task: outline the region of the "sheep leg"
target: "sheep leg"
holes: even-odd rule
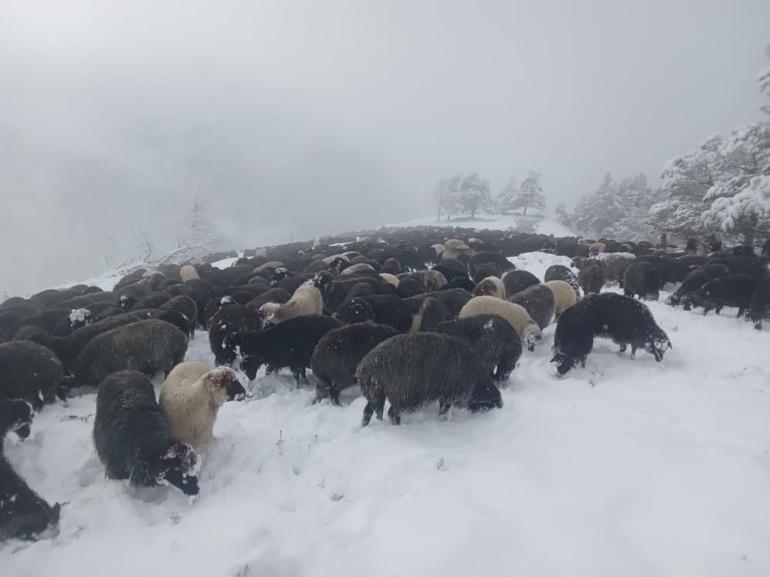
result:
[[[396,405],[391,404],[388,411],[388,415],[393,425],[401,425],[401,419],[399,411],[395,406]]]
[[[329,395],[330,386],[327,383],[323,382],[319,379],[316,385],[316,396],[314,400],[313,399],[313,404],[316,404],[320,402]]]
[[[439,416],[445,419],[448,419],[448,414],[450,410],[452,405],[451,401],[445,400],[447,399],[443,399],[439,401]]]
[[[291,370],[293,375],[295,379],[296,385],[299,390],[300,387],[300,380],[301,372],[300,370],[296,368],[292,368]]]
[[[722,306],[719,305],[715,307],[715,312],[718,316],[719,315],[722,309]]]
[[[306,374],[306,368],[304,367],[303,366],[300,370],[301,375],[303,380],[305,384],[309,384],[308,381]]]
[[[339,393],[339,391],[333,388],[330,388],[328,392],[332,402],[335,406],[340,406]]]
[[[620,346],[619,353],[625,353],[627,349],[627,344],[625,343],[621,343]]]
[[[366,427],[370,422],[372,416],[374,412],[374,404],[370,399],[365,407],[363,411],[362,423],[362,427]]]
[[[635,360],[635,356],[637,348],[636,345],[632,344],[632,350],[630,358]]]
[[[380,392],[375,399],[375,406],[374,406],[376,414],[377,419],[381,421],[383,418],[385,399],[385,394]]]
[[[739,307],[738,311],[737,318],[739,318],[743,316],[745,311],[744,310],[744,309]]]

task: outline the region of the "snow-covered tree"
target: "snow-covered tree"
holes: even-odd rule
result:
[[[460,184],[459,202],[463,212],[469,214],[471,218],[475,218],[476,212],[481,209],[485,209],[489,208],[491,204],[490,185],[488,181],[480,177],[478,173],[474,172],[464,177]]]
[[[543,210],[546,205],[545,199],[540,181],[541,174],[530,170],[529,176],[521,183],[520,188],[514,198],[511,208],[516,209],[524,209],[522,214],[526,215],[529,208]]]
[[[479,209],[490,209],[492,203],[489,182],[482,178],[475,172],[464,176],[460,175],[443,179],[438,183],[435,196],[439,218],[442,212],[446,215],[446,221],[458,214],[467,214],[473,219]]]
[[[214,223],[211,210],[206,199],[198,195],[194,198],[188,211],[184,216],[177,230],[177,241],[178,247],[177,251],[185,252],[185,258],[191,258],[195,256],[200,256],[227,248],[226,238],[219,232]]]
[[[658,231],[673,233],[681,237],[704,238],[715,234],[748,243],[753,243],[757,235],[767,236],[770,232],[770,215],[767,202],[767,181],[770,176],[770,120],[765,120],[734,131],[724,136],[718,135],[710,138],[696,149],[668,162],[661,178],[661,191],[666,199],[651,208],[648,222]],[[770,98],[770,68],[759,75],[760,92]],[[770,104],[762,108],[770,115]]]
[[[505,214],[514,208],[514,201],[519,193],[518,184],[516,178],[512,176],[496,196],[495,202],[497,209],[500,213]]]
[[[567,209],[563,201],[556,207],[555,211],[558,221],[562,224],[566,226],[572,226],[572,216]]]
[[[662,200],[651,207],[647,221],[654,230],[673,234],[682,238],[694,237],[702,238],[705,233],[701,217],[708,206],[703,198],[714,183],[714,176],[719,170],[719,153],[722,143],[722,137],[717,135],[711,137],[696,149],[669,161],[662,172],[659,190]]]
[[[770,230],[770,220],[767,208],[767,182],[770,177],[770,121],[756,123],[735,131],[723,140],[719,152],[718,162],[714,182],[703,197],[710,207],[703,213],[701,220],[706,230],[717,230],[748,244],[753,243],[757,234],[767,235]]]
[[[444,178],[440,180],[437,186],[435,194],[435,199],[437,206],[437,216],[439,221],[442,213],[448,222],[452,216],[458,214],[461,210],[460,201],[461,185],[463,178],[460,174],[449,178]]]
[[[760,93],[769,99],[770,99],[770,66],[760,73],[758,80],[760,88]],[[761,106],[761,110],[767,114],[770,114],[770,103],[766,103],[765,105]],[[770,44],[766,46],[766,55],[770,60]]]
[[[578,203],[571,216],[572,225],[583,233],[593,236],[626,240],[643,240],[651,238],[651,232],[644,222],[650,207],[656,200],[656,196],[648,185],[647,180],[644,174],[625,179],[618,183],[613,180],[611,174],[607,173],[602,183],[595,192],[582,198]]]

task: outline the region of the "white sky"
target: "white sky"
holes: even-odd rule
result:
[[[196,192],[208,196],[221,226],[240,245],[255,245],[279,230],[283,240],[430,215],[431,192],[438,177],[476,169],[499,188],[511,173],[523,177],[530,168],[539,170],[552,207],[561,199],[570,203],[597,186],[608,169],[618,177],[643,171],[654,180],[666,159],[688,150],[710,135],[759,119],[756,75],[766,64],[764,45],[770,41],[770,4],[767,0],[705,1],[338,1],[164,1],[0,0],[0,291],[28,291],[100,272],[100,257],[112,236],[125,253],[133,251],[143,231],[162,249],[172,246],[177,222]]]

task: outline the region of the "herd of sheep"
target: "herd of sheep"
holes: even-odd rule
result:
[[[668,304],[719,312],[725,306],[735,307],[760,329],[770,306],[770,282],[767,259],[746,246],[705,256],[657,251],[647,243],[598,242],[493,231],[466,231],[423,227],[378,232],[376,236],[332,239],[325,243],[298,243],[247,252],[224,270],[201,262],[137,270],[123,277],[110,292],[83,285],[38,293],[29,298],[11,298],[0,304],[0,441],[11,431],[25,438],[35,413],[60,398],[95,390],[97,398],[92,440],[108,477],[146,486],[169,484],[192,496],[198,493],[199,448],[211,439],[218,410],[226,402],[248,396],[234,367],[253,380],[263,366],[268,373],[289,369],[300,387],[311,369],[317,400],[337,404],[342,390],[357,385],[366,401],[361,424],[382,418],[387,400],[389,420],[400,425],[402,413],[437,401],[441,416],[455,406],[482,413],[502,406],[501,390],[526,349],[551,345],[558,375],[586,362],[596,336],[610,339],[632,354],[642,348],[660,362],[671,343],[641,299],[656,299],[666,283],[679,283]],[[0,451],[0,538],[33,538],[59,522],[60,504],[50,505],[24,482]],[[538,250],[571,257],[573,266],[551,265],[541,280],[529,271],[516,269],[507,257]],[[217,368],[184,360],[189,340],[198,329],[206,329]],[[554,343],[544,343],[543,330],[556,320]],[[165,374],[158,399],[150,376]],[[625,295],[601,290],[611,282],[620,285]]]

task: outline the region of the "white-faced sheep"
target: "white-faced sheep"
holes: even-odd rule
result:
[[[439,401],[440,415],[446,415],[453,403],[463,405],[473,410],[486,410],[503,405],[499,391],[481,365],[476,353],[466,341],[452,336],[434,333],[417,333],[392,337],[375,347],[362,359],[356,371],[356,377],[367,403],[363,413],[362,426],[368,425],[373,414],[382,419],[386,398],[390,403],[388,414],[393,424],[401,424],[401,411],[413,410],[431,402]]]
[[[485,278],[475,285],[472,295],[477,296],[490,296],[505,299],[506,294],[504,282],[500,278],[493,276]]]
[[[522,341],[530,351],[534,350],[536,342],[543,333],[538,324],[534,321],[526,310],[520,305],[494,297],[486,296],[478,296],[469,300],[460,312],[459,319],[477,315],[497,315],[503,317],[516,331]]]
[[[321,293],[318,288],[309,283],[300,287],[295,291],[290,300],[283,304],[273,303],[266,303],[259,308],[260,312],[271,324],[276,324],[298,316],[319,315],[323,313],[323,301]]]
[[[213,437],[213,429],[219,409],[226,401],[238,400],[244,398],[246,392],[231,369],[222,367],[211,370],[205,363],[189,361],[178,364],[169,374],[160,389],[159,403],[169,423],[172,436],[183,442],[190,444],[194,448],[199,448]]]
[[[114,479],[129,479],[132,484],[142,486],[169,484],[179,488],[185,495],[196,495],[199,491],[198,481],[199,457],[191,446],[173,437],[168,422],[156,400],[153,385],[145,375],[136,371],[126,370],[113,373],[101,382],[98,389],[93,435],[96,452],[106,469],[107,477]]]

